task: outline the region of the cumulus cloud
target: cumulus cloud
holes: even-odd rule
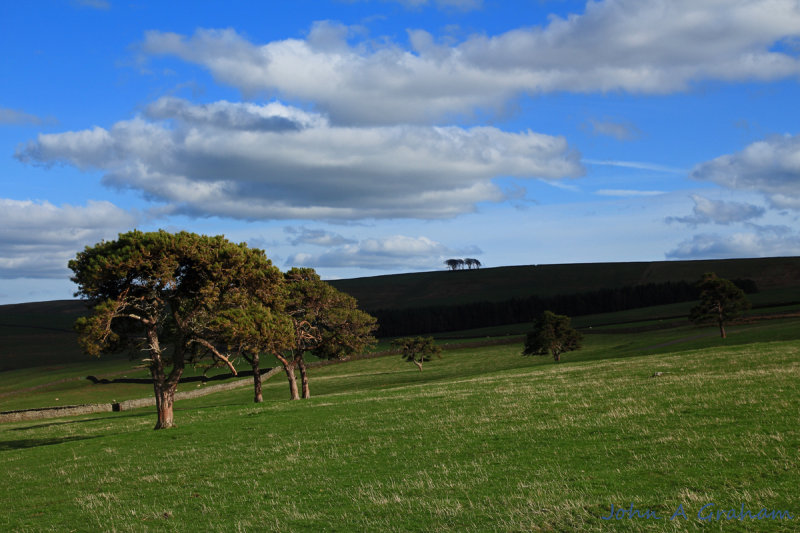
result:
[[[91,245],[101,240],[115,237],[117,233],[130,230],[137,222],[136,216],[105,201],[88,201],[85,206],[60,205],[56,206],[48,202],[41,202],[0,199],[0,278],[6,279],[21,278],[68,278],[67,262],[86,246]]]
[[[725,155],[699,165],[692,170],[690,176],[697,180],[710,181],[731,189],[757,191],[764,195],[773,207],[780,208],[800,209],[800,135],[776,136],[750,144],[741,151],[733,154]]]
[[[800,60],[791,47],[778,45],[800,37],[800,6],[796,0],[771,0],[766,6],[762,0],[676,0],[670,1],[610,0],[586,3],[585,12],[563,18],[553,15],[545,26],[522,27],[494,36],[476,35],[456,44],[440,41],[424,30],[409,30],[410,50],[387,40],[347,42],[348,32],[332,22],[318,22],[304,39],[288,39],[260,44],[252,43],[232,29],[199,29],[191,36],[155,31],[147,32],[140,49],[146,54],[175,56],[208,69],[220,81],[250,93],[268,92],[289,99],[313,103],[339,124],[427,123],[473,112],[477,108],[500,111],[518,93],[622,91],[650,94],[663,94],[685,90],[698,81],[775,80],[800,75]]]
[[[531,132],[509,133],[493,127],[433,127],[408,125],[388,127],[346,127],[330,125],[324,116],[276,103],[261,105],[220,102],[201,106],[165,98],[148,107],[144,116],[116,123],[113,127],[40,135],[36,140],[18,148],[16,158],[34,164],[68,164],[83,169],[101,169],[105,185],[139,190],[152,199],[169,203],[175,212],[198,216],[221,216],[247,220],[274,219],[444,218],[475,210],[476,203],[500,201],[505,195],[491,180],[497,176],[555,179],[582,175],[579,155],[561,138]]]
[[[666,221],[670,223],[675,222],[694,226],[712,223],[723,225],[727,225],[738,222],[742,222],[761,217],[765,214],[766,210],[762,207],[750,204],[736,202],[716,201],[697,195],[690,195],[695,204],[692,215],[681,217],[667,217]]]
[[[733,233],[728,235],[712,234],[700,234],[680,243],[677,247],[666,254],[668,259],[698,259],[795,256],[800,255],[800,234],[786,226],[761,226],[750,224],[747,230]]]
[[[391,237],[366,239],[354,244],[349,244],[335,248],[318,255],[299,253],[292,256],[287,260],[286,265],[299,265],[317,268],[355,267],[376,270],[423,270],[439,268],[446,257],[459,254],[480,255],[481,251],[474,247],[463,250],[453,250],[442,244],[423,236],[415,237],[396,235]]]

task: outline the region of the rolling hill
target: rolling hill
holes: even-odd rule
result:
[[[479,302],[498,302],[535,295],[542,297],[575,294],[589,291],[672,281],[694,282],[705,272],[712,271],[728,279],[745,278],[754,280],[762,292],[758,305],[787,303],[800,300],[800,257],[779,258],[575,264],[517,266],[458,271],[438,271],[368,277],[330,281],[335,287],[354,296],[364,310],[409,309]],[[6,305],[0,306],[0,370],[86,360],[76,343],[76,335],[72,329],[75,319],[85,312],[85,304],[74,300],[54,301]]]

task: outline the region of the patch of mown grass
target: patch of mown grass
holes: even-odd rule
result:
[[[800,379],[800,341],[738,345],[620,359],[597,358],[560,364],[518,356],[509,345],[452,352],[420,373],[397,356],[318,368],[312,380],[312,400],[288,402],[280,374],[268,382],[269,400],[253,405],[246,389],[179,403],[175,430],[152,432],[154,417],[150,410],[45,422],[7,424],[0,427],[0,459],[7,487],[0,497],[2,529],[21,531],[103,530],[350,531],[692,531],[708,528],[729,531],[796,531],[800,522],[796,488],[800,473]],[[698,521],[697,510],[713,501],[718,508],[791,510],[795,520]],[[661,519],[602,520],[612,505],[653,510]],[[668,519],[681,504],[689,518]]]

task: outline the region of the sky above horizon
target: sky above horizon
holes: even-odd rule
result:
[[[445,269],[446,258],[471,257],[488,266],[590,262],[682,260],[800,255],[800,97],[800,0],[526,0],[350,0],[274,2],[169,2],[106,0],[2,2],[0,16],[0,304],[73,298],[67,262],[85,247],[135,228],[217,234],[263,249],[277,267],[312,266],[326,279]]]

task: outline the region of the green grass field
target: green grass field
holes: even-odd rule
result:
[[[280,373],[265,383],[263,404],[252,404],[249,387],[176,403],[177,430],[151,431],[156,419],[152,409],[0,425],[0,461],[6,480],[1,499],[0,531],[799,531],[800,429],[800,320],[780,319],[733,327],[724,343],[711,329],[685,325],[664,330],[588,333],[583,351],[566,354],[562,363],[520,356],[521,344],[445,351],[443,358],[426,364],[423,372],[393,356],[312,369],[310,400],[289,402],[286,384]],[[706,504],[704,516],[716,510],[789,511],[794,519],[697,519],[698,511]],[[613,505],[651,516],[604,520]],[[681,508],[686,515],[669,520]]]

